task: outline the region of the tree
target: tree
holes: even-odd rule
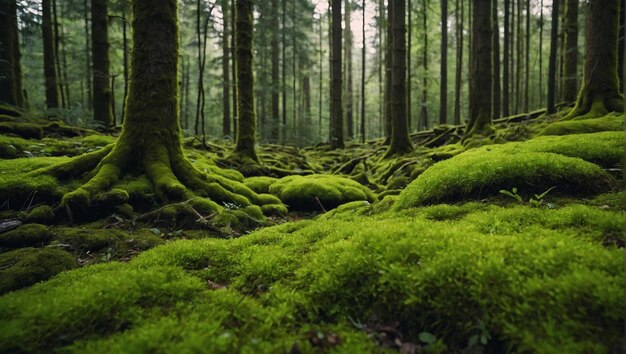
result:
[[[391,3],[392,22],[387,25],[392,26],[393,31],[392,44],[393,49],[392,60],[393,65],[391,74],[392,78],[392,131],[390,145],[384,156],[385,157],[411,152],[413,149],[408,131],[408,123],[406,115],[406,38],[406,23],[405,25],[406,11],[405,0],[394,0]]]
[[[492,11],[492,0],[472,0],[474,18],[472,24],[472,41],[471,46],[473,54],[470,65],[471,69],[470,82],[470,108],[468,125],[465,133],[467,137],[477,134],[482,135],[487,135],[493,129],[491,125],[492,119],[492,52],[493,34],[491,17]]]
[[[588,10],[585,28],[585,54],[583,83],[575,107],[564,119],[570,119],[574,117],[585,115],[592,117],[602,116],[609,112],[624,112],[624,106],[623,97],[619,90],[617,57],[617,39],[619,16],[618,0],[603,1],[597,0],[591,0],[588,5]]]
[[[256,194],[243,188],[236,189],[247,196],[233,192],[235,187],[230,180],[204,173],[196,169],[183,154],[178,113],[178,41],[177,0],[162,0],[157,7],[152,0],[133,0],[134,20],[132,24],[132,34],[134,46],[131,56],[131,77],[126,116],[121,133],[116,143],[98,151],[86,154],[62,164],[53,166],[42,172],[59,177],[76,177],[83,173],[91,176],[86,183],[63,197],[61,204],[74,211],[84,210],[95,202],[104,200],[117,204],[128,202],[128,193],[119,189],[108,190],[126,175],[145,174],[157,196],[163,201],[175,201],[201,196],[208,198],[200,201],[203,207],[216,211],[223,210],[220,203],[232,203],[243,206],[261,202]],[[241,90],[245,97],[239,101],[244,110],[251,106],[245,102],[251,93],[250,71],[251,18],[252,6],[249,1],[237,1],[240,14],[238,24],[238,53],[242,58],[239,73],[244,85],[249,85],[250,89]]]
[[[464,0],[456,0],[455,11],[456,48],[455,82],[455,92],[454,115],[454,124],[459,125],[461,122],[461,98],[462,80],[463,58],[463,28],[464,6]]]
[[[0,103],[21,107],[23,106],[23,97],[21,79],[20,52],[18,37],[17,8],[17,2],[13,0],[0,1]]]
[[[572,102],[576,100],[576,96],[578,89],[577,85],[578,67],[578,0],[567,0],[566,4],[565,13],[564,29],[565,35],[565,48],[564,63],[563,98],[565,101]]]
[[[92,50],[93,66],[92,70],[93,84],[93,96],[94,120],[100,124],[106,129],[110,129],[114,123],[113,119],[111,86],[110,82],[109,61],[108,24],[108,7],[107,0],[92,0],[91,6],[92,22]]]
[[[332,22],[332,30],[331,83],[331,88],[330,92],[331,104],[330,134],[329,135],[331,149],[344,148],[343,125],[342,90],[342,31],[341,0],[331,0]]]
[[[391,2],[390,2],[387,9],[386,34],[385,61],[385,82],[384,105],[384,117],[385,131],[384,129],[385,137],[384,144],[388,145],[391,141],[393,113],[392,102],[392,79],[393,57],[393,29],[392,25],[393,19],[393,7]]]
[[[351,22],[352,4],[351,0],[345,0],[345,11],[344,15],[345,19],[345,75],[346,79],[345,88],[345,106],[346,110],[345,114],[346,126],[347,130],[346,132],[348,139],[352,139],[354,135],[354,120],[353,101],[354,103],[353,94],[353,77],[352,73],[353,69],[352,50],[354,44],[351,26]]]
[[[427,16],[428,0],[422,0],[422,14],[423,28],[424,44],[422,56],[423,75],[422,84],[422,92],[420,114],[420,120],[422,128],[427,129],[429,124],[428,123],[427,105],[428,93],[428,37],[427,20]]]
[[[440,83],[440,105],[439,124],[446,124],[447,118],[447,50],[448,46],[447,15],[447,0],[441,0],[441,40]]]
[[[503,82],[501,90],[502,90],[502,105],[503,107],[502,112],[503,116],[509,116],[510,114],[510,67],[509,63],[510,59],[509,55],[511,46],[511,35],[510,16],[510,0],[504,0],[504,22],[503,61],[503,76],[502,78]]]
[[[548,83],[547,112],[551,114],[556,112],[555,102],[556,96],[556,70],[557,50],[558,28],[558,22],[559,4],[560,0],[553,0],[552,7],[552,14],[550,48],[549,62]]]
[[[362,39],[363,37],[361,56],[361,101],[360,128],[361,142],[365,143],[366,136],[365,117],[365,107],[366,99],[365,95],[366,65],[366,39],[365,24],[366,4],[366,0],[362,0]]]
[[[492,60],[493,64],[493,101],[493,117],[499,117],[501,113],[501,96],[500,73],[500,45],[499,47],[500,38],[498,22],[498,8],[496,0],[492,0],[492,10],[493,32],[493,56]]]
[[[280,130],[279,95],[279,50],[278,39],[279,31],[278,18],[276,15],[278,12],[278,0],[271,0],[271,9],[272,15],[270,20],[271,42],[271,113],[270,142],[275,143],[279,141]]]
[[[44,64],[46,103],[48,109],[57,109],[60,105],[59,79],[56,62],[57,60],[54,43],[51,2],[48,0],[42,0],[42,23],[41,27],[42,29]]]
[[[223,21],[222,46],[222,73],[223,79],[222,102],[223,106],[222,119],[222,135],[225,137],[231,135],[230,100],[230,67],[229,34],[229,23],[228,19],[229,13],[229,4],[228,0],[222,0],[221,4]]]
[[[88,0],[83,0],[83,22],[85,34],[85,66],[86,88],[87,95],[86,100],[88,109],[93,110],[92,90],[92,86],[91,55],[91,44],[90,37],[91,39],[89,28],[89,15],[90,11],[89,9]]]

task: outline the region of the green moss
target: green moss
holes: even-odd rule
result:
[[[0,247],[12,248],[34,246],[40,246],[46,244],[51,238],[47,227],[40,224],[27,224],[21,226],[16,229],[0,234]]]
[[[278,180],[277,178],[262,176],[256,177],[249,177],[244,180],[244,184],[257,193],[269,193],[270,186]]]
[[[124,232],[117,229],[103,229],[91,227],[61,227],[52,230],[53,239],[73,251],[77,251],[83,253],[96,252],[105,249],[110,249],[110,251],[119,257],[126,256],[129,251],[134,250],[146,250],[165,242],[162,239],[146,229],[141,229],[131,233]]]
[[[50,206],[46,205],[41,205],[32,209],[26,217],[26,222],[33,223],[42,223],[47,224],[51,222],[54,218],[54,211]]]
[[[48,279],[53,276],[65,270],[71,269],[76,267],[77,263],[74,257],[67,252],[61,250],[50,248],[39,249],[29,248],[24,248],[0,254],[0,294],[23,288]]]
[[[619,113],[613,113],[603,117],[578,120],[569,120],[552,123],[545,128],[539,135],[562,135],[586,133],[592,133],[604,131],[624,131],[624,115]]]
[[[270,186],[270,192],[279,197],[292,210],[321,210],[320,203],[326,211],[332,209],[344,203],[353,201],[362,200],[373,201],[374,197],[373,193],[367,187],[363,186],[357,182],[347,178],[329,175],[309,175],[307,176],[291,176],[283,178],[279,180]]]
[[[451,159],[440,162],[431,167],[408,186],[401,194],[394,208],[398,210],[419,205],[458,200],[483,198],[495,195],[501,190],[510,190],[514,187],[518,189],[522,195],[540,194],[549,188],[556,186],[554,193],[571,194],[592,194],[607,191],[613,186],[613,179],[598,166],[580,159],[549,153],[502,151],[498,149],[490,150],[484,148],[461,154]]]
[[[491,335],[484,351],[541,352],[610,352],[620,346],[623,330],[623,251],[588,235],[591,229],[606,233],[615,232],[623,221],[618,212],[575,204],[561,209],[538,209],[520,205],[501,207],[470,204],[413,209],[366,216],[364,202],[343,205],[332,217],[326,214],[322,220],[294,222],[263,229],[241,238],[226,240],[211,238],[175,241],[143,253],[128,263],[108,263],[65,273],[41,285],[0,298],[0,349],[4,351],[65,350],[79,352],[151,351],[286,352],[296,343],[303,352],[324,351],[309,340],[309,332],[322,338],[336,334],[341,342],[325,349],[335,352],[379,352],[374,340],[359,328],[397,322],[403,340],[419,344],[419,332],[432,332],[449,351],[462,351],[479,326]]]
[[[43,130],[41,126],[36,124],[30,123],[6,122],[0,122],[0,134],[13,134],[21,137],[27,139],[43,139]]]

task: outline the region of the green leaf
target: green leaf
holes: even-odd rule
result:
[[[437,340],[436,336],[428,332],[421,332],[419,335],[419,340],[424,343],[429,344],[431,344],[437,341]]]

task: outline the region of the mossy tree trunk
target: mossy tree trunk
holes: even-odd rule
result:
[[[331,0],[332,22],[332,49],[331,60],[332,64],[331,69],[331,91],[330,89],[331,103],[330,136],[330,145],[332,149],[344,148],[343,123],[342,90],[342,19],[341,12],[342,0]]]
[[[384,105],[384,113],[385,137],[384,144],[389,145],[391,141],[392,131],[393,108],[392,107],[392,70],[393,64],[392,60],[393,56],[393,32],[391,24],[393,20],[392,15],[393,6],[390,3],[387,7],[386,33],[385,60],[385,82]]]
[[[94,121],[102,125],[103,128],[108,129],[113,126],[112,95],[110,83],[111,79],[109,67],[108,18],[108,0],[92,0],[91,4],[92,26],[92,51],[93,65],[92,69],[93,85],[93,95]]]
[[[222,135],[226,137],[231,135],[230,88],[230,81],[229,34],[229,22],[228,18],[229,10],[229,0],[222,0],[221,5],[224,23],[222,37],[222,56],[223,94]]]
[[[572,102],[576,100],[578,71],[578,4],[579,0],[567,0],[565,11],[565,22],[564,20],[565,43],[566,51],[564,59],[564,76],[563,99],[568,102]]]
[[[392,21],[389,25],[393,27],[393,39],[392,43],[393,49],[392,62],[393,64],[391,73],[392,79],[392,128],[390,145],[385,155],[386,158],[396,154],[404,154],[413,150],[408,131],[408,122],[406,113],[406,33],[405,16],[406,18],[406,5],[405,0],[394,0],[390,10],[393,15]]]
[[[551,32],[549,61],[548,78],[547,108],[547,112],[551,114],[556,112],[556,67],[557,53],[558,31],[558,25],[559,3],[562,0],[554,0],[552,4],[552,11]]]
[[[588,115],[592,117],[602,116],[610,112],[624,112],[624,106],[623,97],[619,90],[617,54],[618,45],[617,40],[619,16],[619,0],[591,0],[588,5],[587,17],[585,29],[585,54],[583,84],[579,94],[575,108],[565,119],[569,119],[577,116]]]
[[[21,81],[20,51],[18,37],[17,10],[17,1],[13,0],[3,0],[0,4],[0,103],[7,104],[20,107],[23,106],[23,97]]]
[[[55,50],[53,34],[52,13],[51,3],[50,0],[42,0],[42,24],[43,54],[45,83],[46,103],[48,109],[57,109],[60,105],[59,79],[56,62],[57,58]]]
[[[447,22],[448,8],[447,0],[441,0],[441,19],[440,23],[441,29],[440,70],[440,101],[439,124],[447,124],[447,60],[448,38],[448,20]]]
[[[233,152],[233,156],[243,161],[247,160],[258,163],[258,159],[255,148],[256,135],[256,117],[254,107],[254,95],[253,91],[254,83],[252,62],[253,60],[253,4],[252,0],[236,0],[236,29],[235,33],[236,59],[237,88],[238,96],[238,112],[239,116],[237,133],[236,138],[236,146]]]
[[[278,0],[271,0],[271,7],[272,15],[270,20],[271,52],[271,75],[272,79],[271,88],[271,116],[270,137],[269,141],[272,143],[278,143],[280,139],[280,116],[279,93],[280,78],[279,75],[279,46],[278,42],[279,30],[278,15]]]
[[[491,14],[492,16],[492,7],[491,0],[472,0],[473,12],[474,17],[472,23],[472,40],[471,47],[472,51],[471,60],[470,91],[470,115],[468,125],[466,131],[466,137],[476,134],[484,135],[490,133],[492,129],[492,73],[492,48],[493,40]]]

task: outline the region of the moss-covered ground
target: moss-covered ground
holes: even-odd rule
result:
[[[79,186],[90,176],[39,173],[100,150],[116,138],[55,123],[6,121],[0,135],[0,295],[0,352],[128,352],[295,353],[464,352],[608,353],[620,351],[624,332],[624,210],[626,195],[622,188],[624,148],[623,116],[613,115],[585,120],[558,121],[560,116],[532,114],[495,121],[495,134],[482,141],[463,141],[460,127],[447,126],[412,134],[415,152],[383,160],[385,147],[380,140],[350,145],[344,151],[330,150],[324,145],[302,149],[261,144],[259,151],[267,176],[249,176],[228,168],[229,143],[215,141],[203,147],[188,139],[184,153],[197,169],[241,195],[264,200],[253,205],[225,203],[216,214],[213,201],[201,196],[170,204],[160,202],[145,176],[131,176],[117,182],[109,193],[94,199],[95,207],[69,216],[60,199]]]

